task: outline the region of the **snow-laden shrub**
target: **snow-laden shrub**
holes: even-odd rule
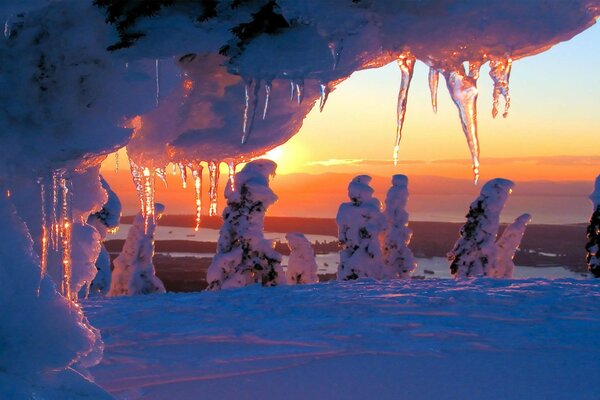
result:
[[[140,212],[136,216],[126,238],[122,251],[113,262],[114,266],[109,294],[110,296],[133,295],[160,293],[164,293],[165,289],[164,285],[156,275],[152,260],[154,253],[154,233],[157,225],[152,220],[148,221],[146,228],[144,218]],[[155,207],[156,221],[158,221],[164,211],[164,206],[156,202]]]
[[[515,266],[513,260],[515,253],[519,247],[527,225],[531,220],[531,215],[527,214],[524,214],[516,218],[514,222],[506,227],[501,236],[496,243],[497,248],[496,253],[496,258],[489,275],[490,277],[499,278],[512,278]]]
[[[337,276],[338,280],[352,280],[365,277],[378,279],[382,276],[383,258],[380,246],[379,236],[386,229],[386,220],[381,210],[381,204],[379,200],[373,197],[373,190],[369,185],[372,177],[365,175],[361,175],[354,178],[348,186],[348,195],[351,201],[340,205],[336,218],[336,222],[338,226],[338,239],[341,246],[340,259]]]
[[[257,283],[267,286],[273,286],[283,281],[284,277],[281,267],[281,255],[274,250],[272,242],[264,238],[264,220],[266,209],[277,201],[275,193],[270,189],[269,184],[271,177],[275,175],[277,165],[270,160],[262,159],[249,162],[235,177],[233,189],[229,183],[224,193],[228,203],[223,212],[223,221],[217,246],[217,252],[207,272],[208,290],[215,290],[241,287]]]
[[[392,186],[388,191],[385,202],[385,214],[387,221],[387,228],[385,232],[383,244],[384,266],[382,278],[386,279],[399,278],[409,278],[411,273],[416,269],[417,263],[412,251],[408,248],[412,235],[412,231],[408,226],[408,222],[409,216],[406,210],[406,205],[409,197],[408,186],[408,178],[404,175],[394,175],[392,178]]]
[[[589,270],[596,278],[600,278],[600,174],[596,179],[593,193],[589,196],[593,204],[593,211],[587,231],[588,242],[585,248],[587,252],[586,258],[586,262]]]
[[[301,233],[295,232],[286,233],[286,238],[290,253],[286,274],[288,284],[310,284],[318,282],[317,270],[318,266],[315,259],[315,255],[310,241]]]
[[[448,254],[448,258],[451,262],[450,269],[452,274],[458,278],[481,276],[490,276],[496,259],[497,247],[495,242],[499,227],[500,214],[508,197],[514,186],[514,182],[504,179],[499,178],[488,181],[482,188],[480,195],[470,206],[467,216],[467,221],[460,231],[460,237],[453,248]]]
[[[118,228],[121,215],[121,203],[116,193],[112,191],[108,183],[101,177],[101,183],[108,195],[108,199],[100,211],[94,213],[89,216],[87,221],[90,225],[94,226],[99,233],[102,241],[106,239],[107,233]],[[111,263],[110,256],[103,243],[95,264],[97,272],[89,288],[89,295],[98,295],[96,294],[106,295],[110,289],[111,279]]]

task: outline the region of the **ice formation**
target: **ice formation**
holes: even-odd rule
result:
[[[506,227],[496,244],[497,248],[496,252],[496,256],[492,270],[490,272],[489,276],[495,278],[512,278],[515,266],[513,260],[516,251],[519,247],[527,225],[528,225],[531,220],[531,215],[527,214],[524,214],[516,218],[514,222]]]
[[[348,195],[351,201],[340,205],[336,218],[336,222],[338,226],[338,239],[341,246],[340,259],[337,275],[338,280],[352,280],[367,277],[378,279],[382,276],[383,258],[380,246],[380,236],[386,227],[386,220],[384,215],[381,211],[381,204],[379,200],[373,197],[373,190],[369,185],[372,177],[365,175],[358,175],[348,185]]]
[[[154,254],[154,233],[156,226],[156,222],[146,221],[141,212],[136,215],[132,225],[128,233],[121,253],[117,256],[113,262],[114,267],[109,294],[111,296],[136,295],[158,293],[164,293],[165,289],[163,283],[156,277],[152,258]],[[155,203],[153,213],[157,221],[162,215],[164,208],[163,204]]]
[[[237,288],[257,283],[267,286],[273,286],[283,282],[285,278],[281,266],[281,255],[273,249],[273,242],[264,238],[264,220],[266,209],[277,201],[277,196],[269,187],[269,181],[275,174],[277,165],[272,160],[260,159],[247,163],[241,171],[236,174],[234,190],[229,186],[224,190],[228,205],[223,212],[223,224],[221,228],[217,245],[217,252],[212,261],[207,273],[207,280],[209,284],[209,290]]]
[[[315,255],[310,242],[302,233],[294,232],[286,233],[286,238],[290,253],[286,274],[287,284],[310,284],[318,282],[317,270],[318,266],[315,259]]]
[[[593,206],[593,211],[587,231],[588,242],[585,248],[587,253],[586,262],[589,270],[596,278],[600,278],[600,175],[596,178],[594,190],[590,196]]]
[[[393,159],[395,166],[398,162],[398,155],[406,111],[409,90],[414,70],[414,66],[416,59],[408,52],[400,54],[397,61],[400,69],[401,75],[400,87],[398,96],[397,111],[397,120],[396,139],[394,148]]]
[[[116,193],[112,191],[108,183],[101,177],[101,184],[107,193],[108,198],[101,210],[90,215],[87,220],[87,223],[95,227],[99,234],[102,241],[106,239],[107,234],[118,229],[121,215],[121,203]],[[110,288],[112,272],[111,267],[111,259],[106,247],[102,243],[100,251],[95,264],[97,271],[96,275],[91,284],[88,291],[90,295],[107,295]]]
[[[384,265],[382,274],[382,278],[386,279],[401,278],[409,278],[411,273],[416,269],[417,265],[416,260],[408,246],[412,236],[412,231],[408,226],[408,220],[409,216],[406,210],[406,207],[409,195],[408,188],[408,178],[404,175],[394,175],[392,178],[392,186],[388,191],[385,201],[385,214],[387,221],[387,226],[383,240],[383,247]]]
[[[489,181],[482,187],[480,196],[471,204],[467,216],[467,221],[460,231],[460,238],[448,254],[448,258],[451,263],[450,268],[452,274],[457,278],[462,278],[482,276],[491,276],[497,254],[496,238],[499,228],[500,214],[509,195],[515,183],[505,179],[497,178]]]

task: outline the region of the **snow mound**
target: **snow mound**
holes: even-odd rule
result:
[[[596,339],[600,333],[600,286],[596,282],[568,280],[502,280],[476,279],[471,281],[435,280],[331,282],[317,285],[299,285],[270,288],[250,287],[237,290],[143,297],[93,299],[84,302],[85,311],[94,324],[110,334],[106,339],[106,361],[92,370],[98,382],[114,395],[150,399],[195,399],[199,393],[208,398],[270,399],[291,398],[363,399],[372,397],[375,389],[378,398],[445,399],[467,398],[596,399],[600,382],[585,377],[582,371],[594,371],[600,367],[600,347]],[[278,383],[264,387],[266,381]]]

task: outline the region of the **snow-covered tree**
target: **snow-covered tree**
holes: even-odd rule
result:
[[[262,286],[274,286],[283,281],[284,277],[281,267],[281,255],[275,251],[271,241],[264,238],[264,220],[266,209],[277,201],[277,197],[269,186],[269,181],[275,174],[277,165],[272,161],[264,159],[250,161],[240,172],[235,175],[233,189],[229,183],[224,193],[228,203],[223,212],[223,221],[217,246],[217,252],[207,272],[208,290],[215,290],[241,287],[261,282]]]
[[[452,274],[457,278],[484,276],[490,276],[496,258],[497,248],[495,242],[499,227],[500,214],[511,191],[515,184],[507,179],[498,178],[489,181],[482,187],[480,195],[470,206],[469,212],[466,216],[467,221],[460,231],[460,238],[448,254],[448,258],[451,262],[450,269]]]
[[[146,228],[144,218],[140,212],[136,216],[127,236],[124,246],[120,254],[113,262],[114,266],[109,294],[110,296],[133,295],[159,293],[165,293],[165,287],[158,277],[156,277],[152,258],[154,254],[154,232],[157,225],[149,220]],[[165,207],[159,203],[155,203],[155,214],[156,222],[161,217]]]
[[[593,211],[587,231],[588,242],[585,248],[587,252],[586,261],[589,270],[596,278],[600,278],[600,174],[596,179],[593,193],[589,196],[593,204]]]
[[[406,210],[406,205],[409,197],[408,186],[408,178],[404,175],[397,174],[392,177],[392,186],[388,191],[385,202],[385,214],[387,221],[387,228],[385,232],[383,244],[384,266],[382,277],[386,279],[399,278],[406,278],[410,277],[410,273],[416,269],[417,263],[412,251],[408,248],[412,235],[412,231],[408,226],[408,220],[409,216]]]
[[[340,259],[337,276],[338,280],[352,280],[365,277],[379,279],[382,273],[383,261],[379,237],[386,227],[386,220],[381,210],[381,204],[379,200],[373,197],[373,190],[369,185],[372,177],[365,175],[360,175],[353,178],[348,187],[348,195],[351,201],[340,205],[336,218],[336,222],[338,226],[338,239],[341,246]]]
[[[515,266],[513,260],[516,251],[519,247],[527,225],[531,220],[531,214],[524,214],[516,218],[513,223],[506,227],[501,236],[496,243],[497,249],[496,254],[496,258],[489,275],[490,277],[499,278],[512,278]]]
[[[92,214],[88,217],[88,224],[94,226],[100,235],[101,241],[105,240],[108,232],[116,229],[119,225],[122,207],[119,199],[115,192],[111,190],[109,184],[101,176],[101,183],[108,195],[108,199],[100,211]],[[110,289],[111,281],[111,263],[110,256],[103,243],[95,264],[97,269],[97,273],[89,288],[89,295],[98,295],[96,294],[106,295]]]
[[[310,242],[302,233],[294,232],[286,233],[287,242],[291,252],[289,258],[286,275],[288,284],[310,284],[319,282],[317,272],[318,266],[315,259],[315,255]]]

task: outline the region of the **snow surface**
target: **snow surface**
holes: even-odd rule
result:
[[[285,399],[398,399],[597,399],[600,382],[589,375],[600,368],[600,286],[597,282],[566,280],[503,280],[477,279],[468,281],[437,280],[376,282],[371,280],[266,288],[254,286],[228,291],[92,299],[84,301],[84,309],[93,324],[102,330],[106,346],[103,362],[91,370],[98,384],[120,399],[195,399],[200,398]]]

